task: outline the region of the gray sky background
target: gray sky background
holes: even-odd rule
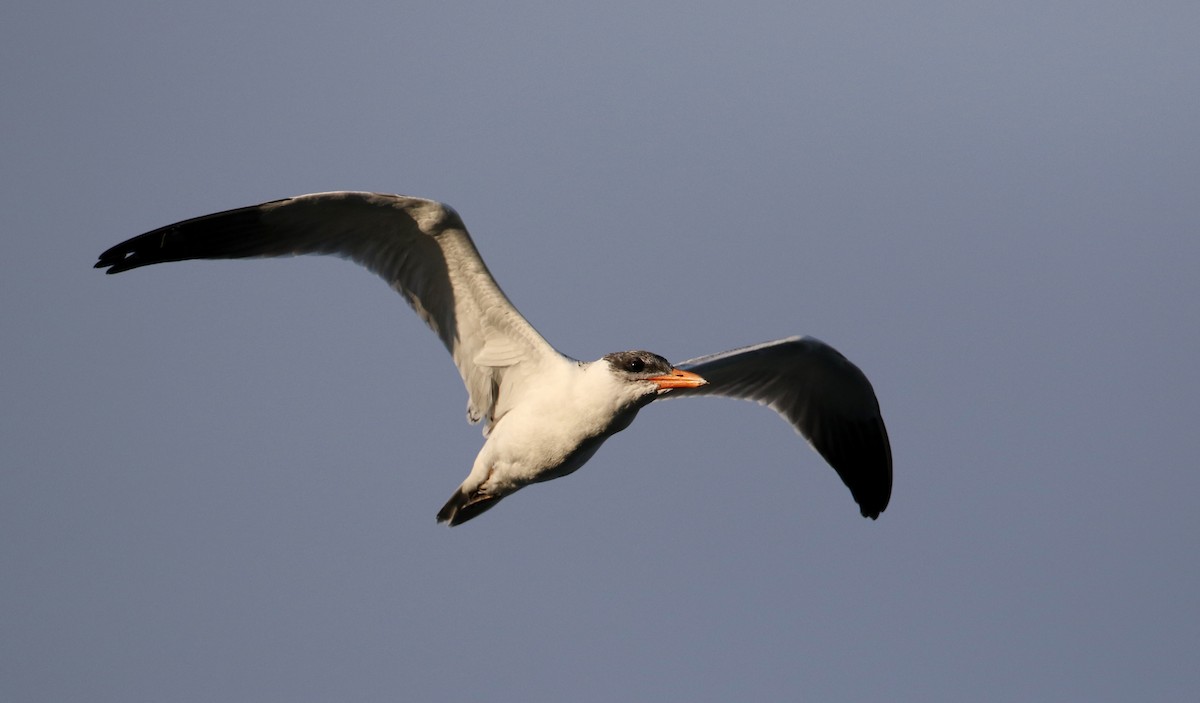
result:
[[[1195,700],[1200,643],[1197,394],[1200,390],[1200,4],[1192,2],[606,3],[583,9],[566,3],[156,3],[12,2],[1,12],[0,359],[0,700],[17,701]],[[465,393],[442,347],[386,285],[349,263],[325,259],[169,264],[109,278],[90,268],[98,252],[132,235],[191,216],[311,191],[375,189],[442,199],[460,210],[498,281],[535,326],[565,353],[588,360],[617,349],[645,347],[676,360],[794,334],[814,334],[843,351],[872,378],[894,443],[893,504],[877,523],[862,519],[836,475],[773,413],[749,404],[709,399],[654,405],[575,476],[525,490],[477,521],[449,531],[433,515],[466,474],[482,439],[464,420]]]

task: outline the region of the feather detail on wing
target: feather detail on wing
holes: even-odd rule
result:
[[[333,192],[305,195],[189,219],[133,238],[104,251],[96,265],[111,274],[156,263],[194,259],[218,259],[320,254],[350,258],[378,275],[399,292],[439,337],[450,352],[469,392],[468,419],[472,422],[485,421],[484,433],[498,420],[496,395],[506,369],[523,362],[536,363],[557,353],[515,309],[493,279],[455,210],[438,202],[405,196],[357,192]]]
[[[700,387],[674,390],[662,397],[713,395],[749,400],[768,406],[784,417],[837,472],[852,494],[864,517],[876,518],[888,506],[892,487],[892,460],[889,440],[873,388],[863,372],[833,348],[812,337],[793,337],[690,360],[677,366],[704,377],[709,383]]]

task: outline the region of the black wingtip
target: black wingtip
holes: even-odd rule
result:
[[[282,255],[286,253],[297,253],[278,241],[279,237],[264,229],[262,222],[262,209],[274,203],[265,204],[234,209],[193,218],[155,229],[122,242],[101,253],[94,267],[106,270],[106,274],[116,274],[136,268],[161,263],[197,259],[224,259]]]
[[[882,418],[871,422],[845,425],[837,437],[823,437],[818,446],[818,451],[837,472],[851,493],[864,518],[877,519],[889,506],[892,490],[892,457],[889,439]]]
[[[107,275],[115,274],[127,270],[132,267],[125,266],[121,266],[120,262],[102,258],[94,264],[93,268],[100,269],[107,269],[103,272]]]
[[[141,237],[137,237],[112,247],[101,253],[93,267],[97,269],[105,269],[106,274],[116,274],[143,265],[136,260],[136,249],[132,247]]]

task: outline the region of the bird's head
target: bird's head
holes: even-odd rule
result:
[[[601,361],[606,362],[612,374],[619,379],[630,383],[643,390],[645,395],[650,398],[677,388],[693,388],[707,384],[707,381],[697,374],[674,367],[663,357],[646,351],[637,350],[609,353]]]

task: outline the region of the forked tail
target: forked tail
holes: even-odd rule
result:
[[[488,510],[500,501],[500,497],[476,491],[473,495],[467,493],[460,488],[456,490],[447,502],[437,514],[437,522],[446,523],[452,527],[470,520]]]

